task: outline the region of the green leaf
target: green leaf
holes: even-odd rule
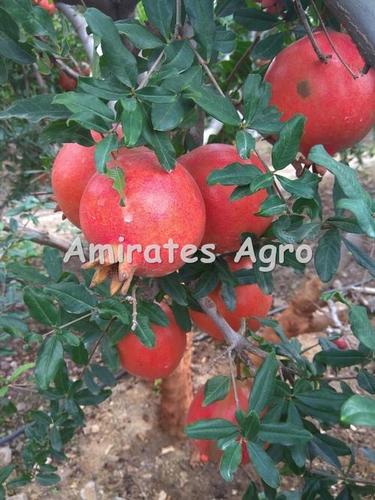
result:
[[[195,37],[203,48],[204,50],[204,56],[208,61],[212,54],[213,49],[216,36],[216,28],[214,18],[214,0],[206,0],[203,2],[200,0],[184,0],[184,5],[191,24],[194,30]]]
[[[240,163],[233,163],[223,168],[214,170],[210,174],[207,179],[207,183],[210,185],[220,184],[226,186],[234,185],[241,186],[248,185],[259,173],[259,171],[255,165],[244,165]]]
[[[61,451],[63,447],[61,436],[59,429],[55,426],[53,426],[50,432],[50,439],[52,448],[57,451]]]
[[[370,238],[375,238],[375,222],[373,216],[372,211],[367,199],[359,198],[354,199],[340,199],[336,204],[336,209],[342,209],[351,211],[355,216],[359,225],[363,232],[367,234]]]
[[[255,147],[255,138],[247,132],[243,130],[239,130],[236,135],[236,147],[239,155],[244,159],[248,159],[251,153]]]
[[[172,311],[177,323],[183,331],[188,332],[190,332],[192,328],[192,325],[189,313],[189,309],[185,306],[182,306],[173,301],[171,305],[171,307]]]
[[[250,394],[249,405],[249,410],[253,410],[259,414],[263,411],[266,406],[270,401],[274,393],[276,381],[276,375],[278,368],[278,364],[274,354],[269,354],[266,359],[257,371],[253,387]]]
[[[51,285],[45,288],[46,292],[51,292],[61,304],[68,313],[78,314],[92,310],[96,304],[95,296],[87,290],[85,286],[78,284],[66,282],[67,283],[60,283],[55,285]]]
[[[141,137],[143,125],[143,115],[141,107],[137,100],[133,97],[121,99],[121,104],[123,111],[121,115],[121,122],[124,135],[125,146],[131,147],[135,146]]]
[[[44,341],[38,353],[35,370],[35,376],[37,383],[41,389],[46,390],[49,384],[55,377],[64,359],[64,353],[62,344],[57,335],[53,335]]]
[[[375,351],[375,331],[368,317],[366,308],[362,306],[353,305],[350,310],[349,314],[349,318],[353,333],[359,340],[363,344],[368,348],[373,351]]]
[[[211,292],[215,289],[219,281],[217,273],[213,267],[210,267],[202,273],[194,285],[194,298],[199,299],[205,297]]]
[[[141,89],[136,92],[136,96],[141,100],[154,103],[163,103],[167,104],[175,101],[176,97],[176,93],[162,87],[158,87],[150,85]]]
[[[96,170],[101,173],[107,172],[107,164],[111,158],[111,153],[118,148],[118,140],[116,134],[110,134],[105,137],[99,142],[95,146],[95,156]],[[108,176],[112,178],[112,173],[108,171]],[[123,193],[123,191],[119,191],[120,197]],[[121,169],[115,169],[116,171]]]
[[[282,128],[279,137],[272,150],[272,165],[277,170],[283,169],[291,163],[295,158],[299,150],[299,147],[305,124],[305,117],[301,115],[296,115],[285,123]]]
[[[158,48],[164,46],[164,43],[156,36],[152,33],[144,26],[137,21],[133,20],[122,20],[115,22],[118,33],[126,35],[133,44],[137,47],[141,49],[153,49]]]
[[[228,97],[222,95],[212,88],[208,86],[203,86],[199,88],[192,88],[185,92],[186,97],[191,99],[200,107],[210,115],[225,124],[236,126],[240,126],[241,120],[236,110]]]
[[[0,55],[17,63],[22,64],[30,64],[35,61],[35,57],[30,51],[30,47],[25,44],[20,44],[15,41],[7,35],[0,31]]]
[[[331,217],[326,220],[326,222],[335,227],[345,232],[358,234],[362,234],[363,232],[359,226],[355,218],[350,218],[342,217],[336,216],[338,217]]]
[[[267,217],[277,215],[284,213],[287,207],[283,200],[279,196],[275,195],[269,195],[266,199],[261,205],[259,211],[257,215]]]
[[[119,194],[120,200],[120,205],[124,207],[126,202],[125,195],[125,178],[124,171],[118,167],[114,167],[116,168],[111,168],[106,171],[105,175],[113,180],[112,188]]]
[[[98,394],[91,394],[88,389],[83,389],[75,394],[75,401],[80,405],[87,406],[98,405],[105,400],[112,394],[110,389],[103,390]]]
[[[330,389],[322,388],[318,390],[300,393],[294,396],[294,402],[301,413],[316,418],[321,421],[332,424],[338,423],[340,414],[341,408],[347,399],[347,395],[340,393],[338,393]]]
[[[185,110],[182,99],[176,97],[175,101],[166,104],[158,103],[152,103],[151,117],[153,126],[155,130],[163,131],[167,131],[172,130],[175,128],[183,121],[184,117]]]
[[[84,92],[109,101],[112,100],[118,100],[124,98],[125,94],[130,96],[129,88],[114,77],[108,77],[104,80],[100,79],[96,79],[91,77],[86,78],[80,77],[78,81],[78,90],[82,90]]]
[[[278,180],[284,189],[293,195],[300,198],[301,197],[307,199],[315,199],[317,196],[317,191],[320,180],[318,176],[306,170],[303,176],[297,179],[292,180],[287,178],[280,175],[276,175]]]
[[[342,368],[364,363],[369,361],[368,355],[362,352],[355,350],[347,349],[349,350],[342,351],[336,348],[332,348],[332,349],[325,351],[320,352],[315,356],[314,361],[319,364],[328,365],[335,368]]]
[[[251,193],[254,193],[262,189],[271,187],[271,186],[273,182],[273,172],[268,172],[263,174],[261,173],[254,178],[250,185],[250,189]]]
[[[363,396],[355,395],[350,398],[343,406],[341,412],[341,421],[347,424],[351,424],[359,426],[368,426],[375,427],[375,399]]]
[[[13,373],[9,376],[8,375],[7,380],[10,384],[11,383],[15,382],[18,378],[31,369],[35,367],[35,363],[31,362],[32,363],[25,363],[15,369]]]
[[[173,145],[170,138],[167,133],[163,132],[155,131],[150,131],[146,126],[143,130],[143,134],[146,141],[154,150],[162,166],[165,170],[170,171],[175,167],[176,161],[176,153]]]
[[[50,278],[57,282],[62,272],[62,259],[59,251],[55,248],[45,247],[43,250],[43,264]]]
[[[48,296],[33,289],[29,287],[25,287],[24,292],[23,299],[30,312],[31,316],[38,321],[44,324],[49,325],[55,325],[57,321],[58,317],[58,312],[54,306],[52,302]]]
[[[60,481],[60,477],[58,474],[51,472],[47,472],[49,473],[40,473],[36,475],[36,482],[42,486],[51,486],[56,484]]]
[[[159,279],[158,281],[162,290],[171,297],[178,304],[182,306],[188,306],[187,299],[187,293],[185,287],[180,282],[179,277],[177,273],[173,273]]]
[[[19,29],[17,24],[13,19],[11,15],[9,15],[7,11],[1,8],[0,9],[0,30],[4,33],[9,37],[16,41],[18,41],[19,37]]]
[[[92,364],[91,367],[91,371],[95,377],[96,377],[106,386],[115,386],[116,384],[116,379],[115,377],[109,369],[105,366],[100,365],[96,364]]]
[[[233,481],[233,475],[238,469],[241,463],[242,459],[242,446],[240,442],[234,441],[225,448],[222,456],[220,462],[220,473],[225,481]]]
[[[46,144],[57,143],[61,144],[66,143],[75,142],[84,146],[93,146],[93,140],[89,130],[84,128],[82,125],[71,121],[67,122],[66,120],[58,120],[46,126],[41,133],[41,138]]]
[[[191,87],[202,86],[203,75],[202,68],[199,66],[195,65],[183,72],[174,74],[167,78],[163,82],[163,87],[165,87],[170,91],[174,93],[179,93]]]
[[[148,348],[152,348],[155,347],[156,340],[155,335],[153,331],[150,326],[149,317],[139,314],[137,316],[137,326],[135,330],[135,334],[136,334],[142,344]]]
[[[351,253],[353,257],[359,265],[367,269],[369,273],[373,276],[375,276],[375,261],[368,255],[359,247],[355,245],[349,240],[345,238],[341,238],[347,248]]]
[[[5,58],[1,57],[0,58],[0,83],[1,85],[6,83],[8,80],[8,67]]]
[[[232,31],[230,31],[221,26],[216,26],[215,40],[214,45],[215,50],[224,54],[228,54],[232,52],[236,49],[236,34]]]
[[[121,38],[112,19],[96,9],[88,8],[85,12],[85,17],[88,24],[93,33],[101,39],[101,44],[103,55],[100,61],[102,71],[106,76],[115,75],[121,82],[130,87],[136,86],[138,74],[137,62],[134,56],[125,46],[122,42]]]
[[[244,117],[247,123],[250,124],[260,104],[262,95],[262,79],[260,75],[250,73],[245,81],[243,88],[244,113]],[[268,98],[266,104],[268,104]]]
[[[130,325],[130,316],[128,308],[126,304],[122,303],[115,299],[111,298],[112,299],[107,299],[99,303],[98,308],[100,317],[104,319],[109,320],[115,317],[119,319],[123,325],[128,326]]]
[[[219,375],[208,380],[205,385],[203,406],[207,406],[214,402],[219,400],[223,400],[228,394],[230,389],[230,385],[231,385],[229,377]]]
[[[146,315],[151,323],[154,323],[160,326],[169,326],[169,321],[168,317],[162,308],[159,304],[150,302],[142,301],[143,302],[138,301],[138,310]]]
[[[237,411],[237,419],[240,424],[241,432],[244,437],[249,441],[254,441],[257,437],[259,432],[260,426],[260,420],[258,414],[252,410],[249,414],[245,416],[242,415],[240,416]]]
[[[358,372],[357,381],[357,382],[360,387],[366,391],[371,394],[375,394],[375,375],[371,373],[364,369],[362,369]]]
[[[280,22],[276,16],[267,13],[261,10],[254,8],[240,8],[235,12],[234,16],[234,20],[238,23],[243,26],[250,31],[265,31],[269,30],[275,26]]]
[[[172,26],[172,22],[175,15],[175,0],[158,0],[156,3],[155,0],[143,0],[143,5],[147,16],[149,20],[159,31],[162,36],[167,39],[171,33]]]
[[[314,261],[315,268],[321,281],[328,282],[335,276],[340,262],[341,254],[341,239],[339,231],[336,229],[332,229],[325,232],[319,241],[317,248],[315,252]]]
[[[114,120],[114,116],[113,112],[105,103],[95,96],[74,92],[65,92],[65,93],[56,95],[54,99],[54,103],[63,105],[77,116],[81,112],[98,117],[104,124],[108,124],[108,128],[111,127]]]
[[[195,60],[195,56],[191,46],[187,40],[176,40],[166,46],[165,51],[166,61],[160,69],[158,76],[162,79],[181,74],[190,68]]]
[[[274,444],[280,444],[284,446],[291,446],[300,444],[306,442],[306,443],[312,439],[311,433],[304,429],[298,428],[294,425],[290,423],[261,423],[258,436],[262,441]]]
[[[15,469],[15,465],[11,464],[9,464],[9,465],[1,467],[0,470],[0,484],[3,484],[13,471]]]
[[[47,119],[48,118],[54,120],[68,118],[69,114],[67,107],[53,103],[55,95],[45,95],[37,95],[29,98],[16,100],[17,101],[4,111],[0,112],[0,119],[6,119],[17,118],[24,119],[32,123],[36,123],[43,119]]]
[[[260,59],[267,60],[271,60],[280,52],[283,47],[284,41],[284,33],[275,33],[277,34],[272,34],[264,38],[257,43],[252,51],[251,56],[252,60]]]
[[[273,461],[260,445],[252,442],[247,443],[248,452],[250,456],[255,470],[264,482],[272,488],[277,488],[279,484],[280,480],[279,473]]]
[[[188,437],[194,439],[199,439],[216,440],[224,438],[231,438],[235,439],[239,434],[238,427],[233,424],[227,420],[219,418],[213,419],[200,420],[196,422],[185,427],[185,432]]]

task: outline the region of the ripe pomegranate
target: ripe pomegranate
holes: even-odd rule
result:
[[[173,171],[168,173],[161,166],[155,154],[145,147],[128,150],[123,148],[117,155],[111,166],[120,168],[124,174],[125,180],[124,201],[126,206],[121,206],[119,193],[113,188],[113,181],[102,174],[95,174],[89,182],[82,196],[80,207],[80,222],[84,234],[90,243],[108,245],[113,247],[115,255],[119,256],[119,250],[124,249],[124,258],[119,264],[119,277],[121,281],[128,280],[133,274],[152,277],[163,276],[180,268],[183,264],[181,249],[186,245],[200,245],[205,225],[205,209],[203,200],[197,184],[184,167],[178,163]],[[129,253],[129,245],[139,245],[141,250],[132,252],[132,259],[128,259]],[[165,247],[170,241],[178,245],[178,249]]]
[[[359,141],[369,132],[375,121],[375,70],[371,69],[367,74],[354,79],[333,51],[324,33],[318,31],[314,36],[322,52],[332,57],[326,63],[320,62],[307,37],[302,38],[281,51],[272,62],[265,76],[265,80],[272,84],[272,94],[271,103],[283,113],[282,119],[287,120],[297,113],[304,114],[307,120],[301,143],[301,152],[306,156],[311,147],[317,144],[323,144],[327,151],[331,154],[352,146]],[[338,52],[355,73],[359,75],[365,63],[356,46],[347,34],[333,32],[329,34]]]
[[[350,347],[349,346],[345,338],[343,337],[341,337],[337,339],[332,342],[341,350],[346,350]]]
[[[80,201],[85,188],[92,175],[96,172],[95,161],[95,146],[87,147],[73,143],[67,143],[62,146],[54,161],[52,172],[52,188],[56,202],[66,216],[75,226],[80,227],[79,214]]]
[[[240,235],[244,232],[251,232],[260,237],[272,222],[271,218],[256,216],[261,204],[266,198],[266,191],[262,190],[249,196],[236,201],[230,201],[230,195],[235,187],[218,185],[209,186],[206,179],[213,170],[222,168],[232,163],[239,162],[247,165],[252,164],[262,172],[266,170],[255,153],[247,160],[243,160],[238,154],[234,146],[222,144],[209,144],[195,149],[179,158],[179,162],[187,168],[196,181],[202,193],[206,205],[207,217],[206,229],[202,244],[210,243],[215,244],[216,252],[221,253],[236,251],[241,245]]]
[[[183,356],[186,346],[186,335],[176,322],[169,306],[161,302],[160,306],[168,317],[169,323],[167,327],[156,325],[152,325],[152,329],[155,335],[155,347],[149,348],[142,344],[138,338],[134,333],[130,332],[116,345],[119,353],[121,364],[124,369],[133,375],[152,380],[169,376],[177,367]]]
[[[265,317],[269,311],[272,303],[272,296],[264,294],[257,284],[241,285],[235,288],[236,306],[234,310],[228,309],[220,293],[220,286],[208,295],[215,303],[219,312],[234,330],[239,331],[242,318],[247,318],[247,324],[251,330],[257,330],[260,325],[259,321],[253,317]],[[190,310],[191,317],[193,321],[199,329],[205,332],[218,341],[223,341],[224,337],[221,331],[207,314],[198,311]],[[238,263],[228,259],[229,265],[232,271],[243,269],[251,269],[252,265],[250,259],[243,259]]]
[[[61,70],[59,73],[59,77],[58,82],[59,86],[65,91],[74,91],[77,86],[77,79],[72,76],[68,75],[65,71]]]
[[[261,5],[264,9],[264,10],[270,14],[278,14],[282,12],[285,7],[285,3],[284,0],[261,0]]]
[[[51,15],[55,14],[57,11],[57,9],[54,3],[49,1],[50,0],[36,0],[34,3],[38,6],[45,10]]]
[[[216,401],[206,406],[203,406],[205,386],[201,386],[193,400],[188,411],[187,418],[187,424],[191,424],[201,420],[220,418],[236,423],[236,419],[235,415],[236,409],[236,403],[233,388],[232,386],[227,396],[222,400]],[[202,461],[218,461],[222,452],[218,449],[214,440],[193,440],[193,443],[200,453],[200,457]],[[247,413],[248,409],[249,387],[237,381],[236,385],[240,408]],[[249,463],[249,458],[245,442],[242,443],[242,463]]]

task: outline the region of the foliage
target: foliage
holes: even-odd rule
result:
[[[51,61],[57,58],[70,63],[69,51],[77,42],[66,20],[48,14],[28,0],[4,0],[0,15],[0,67],[6,106],[0,112],[2,143],[12,140],[30,161],[27,168],[23,159],[20,164],[24,175],[28,168],[45,167],[54,149],[45,143],[79,142],[84,145],[95,145],[88,131],[95,130],[106,137],[95,146],[97,170],[108,174],[106,164],[111,152],[121,145],[132,147],[145,144],[154,150],[166,171],[174,168],[177,155],[197,145],[192,129],[215,119],[224,124],[221,132],[210,140],[232,142],[245,160],[256,147],[255,134],[274,138],[272,161],[274,170],[254,175],[254,169],[235,163],[213,173],[208,183],[233,186],[232,199],[239,199],[266,187],[270,195],[260,208],[261,215],[274,215],[274,222],[260,243],[289,244],[317,241],[314,264],[317,275],[326,283],[333,279],[340,262],[342,244],[348,249],[359,266],[375,276],[375,261],[347,237],[352,233],[375,238],[374,202],[361,185],[356,172],[330,156],[320,144],[311,149],[309,161],[325,167],[336,177],[330,213],[324,213],[319,193],[320,177],[308,169],[293,181],[280,174],[296,158],[305,120],[301,115],[282,123],[278,110],[270,105],[270,86],[261,80],[268,61],[302,32],[290,0],[284,18],[264,12],[255,2],[236,0],[183,1],[183,14],[192,26],[193,40],[181,36],[175,0],[143,1],[145,19],[113,21],[95,8],[83,12],[96,46],[92,77],[80,77],[76,91],[56,94],[54,83],[42,94],[33,81],[30,89],[22,89],[35,67],[46,78],[53,70]],[[20,365],[10,376],[0,378],[0,405],[10,408],[12,384],[25,374],[44,400],[43,410],[34,411],[25,429],[26,438],[20,467],[9,466],[0,470],[0,497],[33,479],[47,487],[59,482],[57,464],[66,458],[64,450],[76,431],[84,425],[84,406],[100,404],[110,396],[118,368],[116,344],[132,326],[132,306],[125,297],[111,297],[107,283],[90,290],[91,271],[64,272],[60,252],[46,247],[41,254],[30,254],[18,231],[16,219],[11,219],[2,242],[1,284],[7,287],[7,297],[0,302],[0,355],[9,354],[8,339],[19,339],[27,349],[38,349],[35,364]],[[247,413],[238,412],[236,424],[221,419],[202,421],[186,428],[190,438],[216,440],[223,453],[219,470],[224,480],[231,480],[241,461],[241,445],[243,441],[264,489],[263,498],[289,498],[280,491],[280,474],[294,474],[305,477],[303,489],[296,498],[331,498],[330,485],[340,483],[342,498],[355,497],[357,485],[349,476],[354,460],[353,448],[328,434],[334,425],[375,425],[375,380],[370,368],[375,349],[374,331],[365,308],[333,294],[329,298],[348,302],[352,329],[360,348],[341,352],[329,340],[321,339],[321,350],[310,363],[305,356],[297,339],[290,340],[277,328],[281,341],[278,346],[264,345],[269,355],[255,376]],[[256,282],[270,294],[273,286],[271,273],[263,273],[256,267],[245,276],[234,275],[219,258],[219,265],[187,264],[179,272],[157,280],[144,280],[136,285],[155,292],[139,296],[136,334],[145,345],[153,346],[152,324],[165,324],[165,318],[153,300],[169,295],[176,319],[185,330],[191,329],[188,307],[197,307],[197,301],[218,285],[224,289],[227,303],[233,302],[234,287],[245,281]],[[327,378],[327,370],[338,372],[349,365],[354,368],[358,384],[370,396],[357,396],[343,381],[338,389]],[[220,375],[206,384],[205,405],[224,398],[231,386],[228,378]],[[335,473],[311,472],[311,465],[316,456],[335,469]],[[258,498],[258,485],[251,483],[243,498]],[[32,321],[11,306],[22,300]],[[26,197],[20,210],[30,213],[34,200]],[[291,257],[286,264],[300,273],[302,266]],[[125,138],[119,139],[112,125],[121,123]],[[340,460],[342,456],[351,458],[349,470],[343,470]],[[313,22],[318,23],[312,9],[304,3]],[[122,192],[123,179],[115,178],[118,188]],[[280,184],[289,198],[280,198]],[[154,28],[151,32],[143,20],[148,19]],[[35,267],[35,257],[44,268]],[[217,89],[217,81],[226,94]]]

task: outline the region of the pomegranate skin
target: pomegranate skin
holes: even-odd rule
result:
[[[165,304],[161,303],[160,306],[168,317],[169,323],[166,327],[152,324],[152,329],[155,335],[156,342],[154,348],[148,348],[142,344],[136,335],[130,332],[117,344],[119,354],[122,367],[133,375],[141,377],[150,380],[167,377],[176,369],[182,358],[186,347],[186,335],[176,322],[170,307]]]
[[[265,10],[267,12],[270,14],[278,14],[283,11],[284,7],[285,9],[285,4],[284,0],[261,0],[261,5]]]
[[[235,415],[236,409],[236,403],[233,388],[232,386],[227,396],[222,400],[216,401],[207,406],[203,406],[205,385],[200,387],[193,400],[188,411],[187,418],[187,424],[192,424],[200,420],[221,418],[236,424],[236,419]],[[215,462],[219,460],[222,453],[217,447],[215,440],[192,440],[193,443],[200,453],[201,460],[205,461],[209,460]],[[240,407],[246,414],[248,410],[249,387],[238,381],[236,384]],[[243,443],[242,456],[242,464],[250,462],[245,443]]]
[[[308,38],[304,37],[281,51],[272,62],[264,78],[272,85],[272,94],[271,103],[283,113],[282,120],[288,120],[298,112],[306,116],[306,123],[300,150],[306,156],[313,145],[323,144],[327,151],[331,154],[352,146],[359,141],[368,133],[375,121],[375,72],[373,68],[366,74],[354,79],[335,54],[323,32],[315,32],[314,36],[323,54],[332,56],[326,63],[320,62],[315,53]],[[332,32],[330,36],[340,55],[356,74],[360,74],[365,64],[363,59],[354,43],[347,34]]]
[[[45,10],[51,15],[55,14],[57,11],[57,9],[54,3],[47,0],[40,0],[35,2],[36,5]]]
[[[65,143],[62,147],[54,160],[51,177],[52,188],[56,202],[61,209],[68,220],[78,227],[80,227],[79,213],[79,209],[81,198],[87,184],[96,171],[95,160],[95,147],[87,147],[74,143]]]
[[[178,164],[172,172],[168,173],[161,166],[155,154],[144,147],[119,152],[110,167],[117,167],[123,170],[126,185],[124,192],[125,206],[120,206],[120,197],[113,187],[112,180],[101,174],[95,174],[87,185],[82,197],[80,207],[80,219],[83,232],[88,241],[95,244],[109,244],[115,248],[122,242],[125,251],[128,245],[140,245],[143,252],[133,252],[132,262],[124,265],[123,269],[128,265],[128,273],[134,272],[137,276],[159,277],[170,273],[180,268],[184,263],[181,257],[181,247],[190,244],[199,247],[204,232],[205,222],[205,207],[199,188],[192,177],[182,165]],[[160,249],[160,262],[150,263],[144,254],[145,249],[153,244]],[[162,247],[170,240],[179,245],[178,250],[174,250],[174,262],[169,262],[167,249]],[[153,259],[159,256],[152,251],[149,256]]]
[[[60,71],[59,76],[58,83],[61,89],[65,91],[72,91],[76,89],[77,85],[77,80],[73,77],[65,73],[65,71]]]
[[[219,312],[234,330],[238,331],[241,326],[241,318],[247,318],[247,324],[250,329],[255,331],[260,327],[260,322],[253,317],[266,317],[272,305],[272,296],[264,294],[257,284],[241,285],[235,288],[236,306],[234,310],[228,309],[221,295],[219,286],[208,295],[215,303]],[[225,341],[221,331],[211,318],[207,314],[190,309],[191,318],[197,327],[218,341]],[[234,261],[227,259],[231,270],[234,271],[241,269],[251,269],[252,265],[250,259],[243,259],[238,263],[234,263]]]
[[[254,154],[247,160],[243,160],[238,154],[234,146],[222,144],[209,144],[195,149],[179,158],[179,162],[187,168],[196,181],[202,193],[205,202],[207,218],[206,229],[202,244],[215,244],[215,252],[222,253],[236,251],[241,245],[240,233],[251,232],[258,236],[262,235],[272,222],[272,218],[256,216],[260,206],[267,196],[266,190],[262,190],[252,195],[236,201],[230,201],[230,196],[235,186],[207,185],[207,178],[213,170],[223,168],[232,163],[239,162],[243,164],[253,164],[262,172],[266,171],[258,157]]]

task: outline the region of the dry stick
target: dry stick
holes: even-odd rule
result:
[[[56,63],[65,73],[73,78],[78,79],[80,75],[80,73],[71,68],[67,65],[60,59],[59,58],[55,58]]]
[[[307,17],[300,0],[294,0],[298,15],[302,23],[308,37],[311,43],[316,54],[321,62],[327,63],[329,56],[324,55],[321,51],[314,37],[314,35],[309,24]]]
[[[176,21],[175,25],[174,38],[178,38],[179,37],[182,25],[182,0],[176,0]]]
[[[225,97],[225,95],[223,91],[217,81],[215,77],[208,66],[207,63],[199,53],[196,49],[192,41],[193,40],[189,40],[190,45],[196,57],[211,81],[221,96]]]
[[[42,92],[43,94],[48,93],[48,88],[46,84],[44,79],[41,74],[36,63],[33,63],[33,67],[35,79],[38,85]]]
[[[24,229],[15,231],[15,234],[25,238],[34,242],[41,245],[52,247],[64,252],[68,251],[70,247],[71,243],[69,242],[55,237],[46,232],[41,232],[36,230],[30,229]],[[8,224],[4,224],[6,225],[1,229],[7,232],[12,232]]]
[[[258,43],[260,39],[260,35],[257,35],[254,40],[254,41],[246,50],[242,55],[235,65],[233,69],[226,80],[227,86],[229,86],[229,84],[237,72],[242,63],[246,58],[250,56],[253,50]]]
[[[359,75],[354,73],[348,64],[347,64],[338,51],[332,40],[328,31],[325,25],[324,21],[314,0],[310,0],[316,12],[321,26],[323,31],[324,32],[329,43],[334,52],[340,61],[354,79],[358,79]]]
[[[236,407],[237,410],[240,410],[240,406],[237,388],[236,383],[235,367],[233,362],[232,353],[233,352],[229,351],[228,354],[229,363],[231,376],[234,395]]]
[[[69,5],[59,2],[55,4],[59,11],[61,11],[70,22],[74,28],[78,35],[81,41],[88,58],[90,65],[92,64],[94,56],[94,40],[92,35],[88,35],[87,30],[87,23],[84,17],[73,7]]]

